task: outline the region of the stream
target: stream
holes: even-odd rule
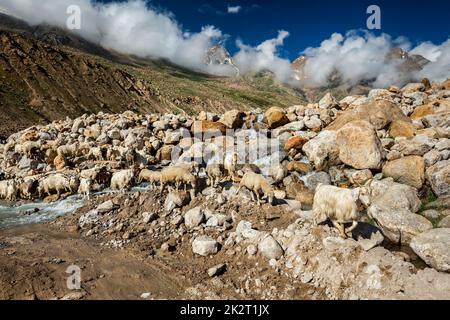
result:
[[[83,207],[87,202],[87,198],[79,194],[75,194],[61,200],[51,203],[46,203],[40,200],[32,201],[19,201],[13,204],[5,202],[0,202],[0,229],[6,229],[25,225],[43,223],[53,220],[61,216],[72,213]],[[133,193],[147,191],[149,188],[147,184],[143,184],[137,187],[133,187],[129,193]],[[112,192],[109,188],[102,191],[90,194],[93,197],[110,193],[117,193],[116,191]]]

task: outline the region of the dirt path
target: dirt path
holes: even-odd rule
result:
[[[112,249],[103,248],[100,244],[90,240],[80,239],[78,235],[56,230],[50,225],[36,225],[0,231],[0,299],[49,299],[62,298],[66,295],[76,293],[67,288],[66,282],[69,275],[66,271],[67,267],[73,264],[81,267],[82,293],[84,299],[140,299],[142,293],[151,292],[151,298],[176,298],[181,290],[182,284],[177,281],[176,275],[158,262],[140,258],[130,250]]]

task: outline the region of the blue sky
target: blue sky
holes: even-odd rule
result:
[[[196,33],[204,25],[214,25],[231,36],[226,45],[233,54],[236,49],[235,40],[239,37],[246,44],[255,45],[267,39],[276,37],[278,30],[283,29],[290,32],[290,36],[286,39],[280,55],[290,59],[294,59],[308,46],[317,46],[335,32],[344,33],[349,30],[356,29],[366,29],[366,21],[369,16],[366,12],[367,7],[373,3],[381,7],[382,27],[381,31],[394,37],[405,36],[414,44],[424,41],[431,41],[437,44],[444,42],[450,36],[450,1],[442,1],[430,0],[423,2],[393,0],[389,1],[369,0],[351,0],[339,1],[323,0],[319,1],[253,0],[206,1],[202,0],[153,0],[149,2],[155,7],[172,12],[177,20],[185,29]],[[241,12],[231,14],[227,13],[228,6],[242,6]]]

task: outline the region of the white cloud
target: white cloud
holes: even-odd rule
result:
[[[228,13],[230,13],[234,14],[239,13],[242,9],[242,7],[238,5],[239,6],[228,6]]]
[[[88,0],[1,0],[0,7],[34,25],[44,22],[53,25],[65,28],[68,16],[65,11],[69,5],[78,5],[81,9],[81,30],[73,31],[81,36],[108,49],[123,53],[152,58],[165,58],[173,62],[190,68],[199,69],[215,73],[220,72],[211,67],[207,67],[203,64],[208,49],[215,40],[220,40],[223,36],[220,30],[212,26],[206,26],[196,33],[185,32],[170,13],[160,12],[146,6],[145,0],[132,0],[127,2],[103,4],[95,3]]]
[[[413,54],[421,54],[426,58],[434,62],[425,66],[424,70],[411,73],[400,72],[399,67],[403,62],[400,58],[388,61],[384,58],[394,48],[410,49],[411,45],[407,39],[403,37],[393,39],[387,34],[376,36],[368,32],[363,33],[351,31],[344,35],[335,32],[329,39],[323,41],[319,47],[306,49],[304,53],[307,57],[305,68],[306,81],[302,84],[313,87],[326,85],[328,77],[334,70],[339,71],[344,81],[354,85],[363,80],[374,80],[374,87],[385,87],[393,84],[400,85],[411,79],[419,80],[426,76],[433,80],[441,81],[450,75],[449,54],[445,55],[450,46],[450,40],[438,46],[428,42],[420,44],[409,52]]]
[[[227,38],[221,31],[213,26],[205,26],[196,32],[183,30],[171,13],[163,12],[147,7],[145,0],[131,0],[124,2],[102,4],[88,0],[0,0],[0,9],[25,20],[34,25],[45,23],[65,28],[68,16],[65,11],[69,5],[78,5],[81,9],[81,30],[74,30],[77,34],[88,40],[118,52],[151,58],[165,58],[175,63],[189,68],[220,75],[234,75],[236,70],[228,66],[206,66],[204,62],[208,49],[214,44]],[[276,38],[267,40],[254,47],[245,44],[238,40],[236,44],[240,50],[235,54],[234,59],[242,74],[258,72],[264,70],[272,71],[279,80],[293,85],[324,86],[331,72],[338,70],[345,81],[355,84],[363,80],[374,80],[375,86],[383,87],[393,84],[402,85],[404,81],[413,78],[419,80],[423,77],[427,77],[431,80],[442,81],[450,76],[450,39],[439,45],[428,42],[421,43],[409,52],[413,54],[419,54],[433,62],[424,67],[422,71],[409,74],[399,73],[398,66],[403,62],[398,60],[386,62],[385,57],[392,48],[399,47],[407,50],[411,48],[409,41],[402,37],[394,39],[385,34],[376,36],[368,32],[363,33],[351,31],[344,35],[336,33],[322,42],[319,47],[306,49],[304,53],[308,58],[305,67],[306,80],[300,83],[293,80],[290,61],[280,56],[279,51],[290,32],[281,30]],[[232,12],[238,12],[243,8],[229,6]]]
[[[415,48],[409,52],[413,54],[421,55],[427,59],[433,62],[437,60],[441,54],[440,46],[434,45],[433,43],[429,42],[423,42]]]
[[[278,50],[283,44],[285,39],[289,36],[289,32],[282,30],[278,32],[277,38],[267,40],[255,47],[246,45],[239,40],[235,43],[240,50],[234,57],[235,62],[243,74],[251,72],[257,72],[265,70],[272,71],[279,80],[287,82],[289,80],[291,71],[290,60],[279,57]]]

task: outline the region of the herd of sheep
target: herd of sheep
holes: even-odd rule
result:
[[[344,238],[358,225],[360,201],[371,192],[365,185],[382,166],[386,157],[389,161],[398,155],[397,146],[407,143],[418,145],[427,137],[416,141],[393,137],[398,124],[415,130],[408,117],[414,110],[406,95],[393,90],[375,91],[367,97],[348,97],[339,103],[329,94],[317,104],[287,108],[270,108],[261,119],[260,111],[250,112],[228,111],[220,118],[216,115],[204,112],[196,117],[170,114],[160,115],[138,115],[129,111],[122,114],[110,114],[84,115],[74,120],[67,119],[32,127],[12,135],[0,145],[0,199],[14,201],[19,198],[27,200],[44,199],[54,202],[63,195],[79,193],[88,197],[93,193],[108,189],[112,191],[125,191],[145,181],[154,189],[158,186],[161,193],[168,187],[189,190],[194,196],[207,186],[217,188],[226,181],[236,183],[236,195],[244,188],[248,189],[259,206],[264,199],[271,205],[276,197],[285,198],[289,185],[298,185],[297,176],[304,176],[310,172],[326,177],[302,193],[299,201],[311,204],[316,224],[327,217]],[[245,144],[253,145],[251,130],[264,133],[269,142],[276,141],[280,147],[266,155],[270,159],[275,153],[281,154],[279,162],[249,162],[235,151],[237,143],[233,141],[231,150],[225,132],[234,128],[237,137],[247,133]],[[343,134],[357,132],[355,139],[366,139],[369,154],[359,154],[360,149],[354,149],[348,135]],[[354,186],[330,185],[329,177],[343,175],[350,171],[349,183]],[[369,101],[375,101],[374,107],[366,113],[359,112]],[[218,132],[210,140],[196,134],[211,131]],[[421,84],[414,84],[413,89],[422,94]],[[441,159],[446,155],[439,149],[433,150]],[[218,153],[208,158],[205,154],[212,150]],[[399,96],[403,99],[400,105],[393,99]],[[324,130],[338,125],[343,129]],[[379,103],[387,98],[392,97],[392,101]],[[371,115],[372,110],[381,110],[377,114]],[[194,150],[200,150],[200,160]],[[401,157],[409,155],[403,149]],[[343,226],[347,223],[352,223],[348,229]],[[430,98],[434,91],[429,88]],[[447,143],[447,137],[441,141]]]

